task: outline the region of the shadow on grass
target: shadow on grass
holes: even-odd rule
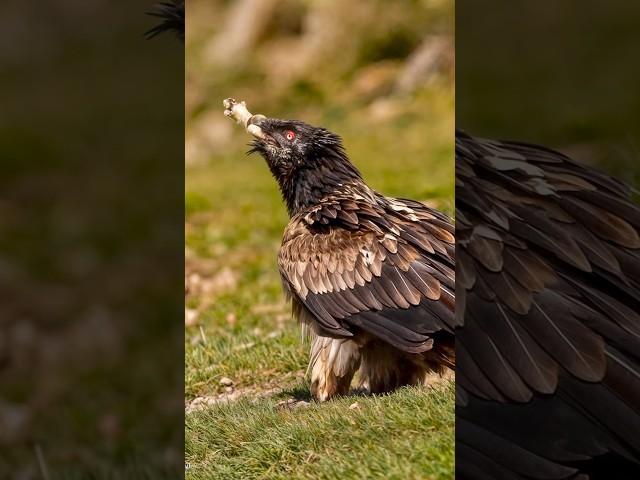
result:
[[[311,402],[316,403],[311,394],[309,386],[307,383],[295,386],[291,388],[282,390],[282,391],[273,397],[277,399],[295,400],[297,402]],[[380,394],[372,394],[364,388],[354,388],[349,391],[347,395],[340,396],[336,396],[335,399],[354,397],[373,397],[380,396]]]
[[[309,387],[306,383],[304,384],[298,385],[291,388],[282,390],[281,392],[274,396],[274,398],[279,399],[293,399],[299,402],[299,401],[312,402],[313,400]]]

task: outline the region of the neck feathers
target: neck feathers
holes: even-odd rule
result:
[[[302,165],[289,172],[272,172],[278,181],[281,192],[291,218],[302,210],[318,204],[324,198],[344,189],[344,185],[360,185],[365,186],[359,171],[349,160],[343,152],[332,152],[317,158],[308,165]]]

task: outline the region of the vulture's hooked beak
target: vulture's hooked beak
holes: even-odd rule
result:
[[[266,140],[267,136],[259,126],[266,117],[260,114],[254,115],[249,112],[244,101],[238,102],[234,99],[228,98],[223,101],[223,105],[225,109],[224,115],[232,118],[243,125],[248,133],[257,138],[262,140]]]

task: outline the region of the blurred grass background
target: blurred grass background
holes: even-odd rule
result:
[[[170,37],[147,41],[143,35],[157,20],[145,15],[154,2],[135,0],[122,8],[101,0],[78,0],[30,2],[7,0],[0,3],[0,14],[6,22],[0,33],[3,103],[0,121],[0,423],[0,479],[45,479],[177,478],[183,470],[183,337],[182,318],[183,130],[183,46]]]
[[[185,313],[185,405],[187,412],[186,446],[189,478],[337,478],[453,478],[453,391],[448,387],[436,393],[407,388],[385,399],[359,397],[282,414],[277,404],[291,398],[308,400],[308,387],[304,378],[308,352],[282,295],[275,256],[288,219],[276,185],[261,157],[245,157],[249,139],[243,130],[222,115],[222,98],[244,99],[252,112],[274,117],[298,119],[330,129],[342,136],[348,153],[371,186],[384,194],[422,200],[453,214],[454,170],[453,150],[454,102],[453,1],[447,0],[354,1],[268,0],[217,1],[190,0],[187,11],[186,68]],[[416,412],[437,411],[438,422]],[[393,447],[412,444],[423,453]]]

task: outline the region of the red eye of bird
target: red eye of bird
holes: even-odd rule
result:
[[[294,140],[296,136],[295,132],[289,130],[285,132],[285,136],[288,141],[292,141]]]

